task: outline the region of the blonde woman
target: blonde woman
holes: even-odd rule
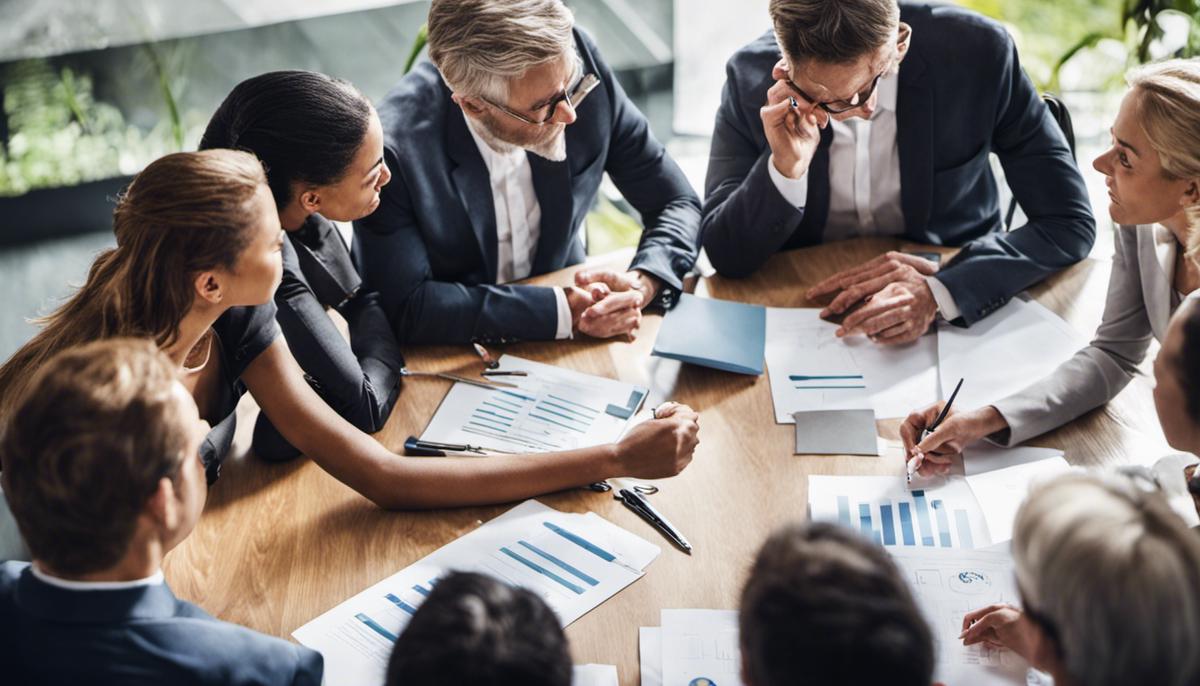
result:
[[[995,604],[965,614],[962,637],[966,645],[982,643],[1009,648],[1052,676],[1057,686],[1122,686],[1126,685],[1189,686],[1200,678],[1200,540],[1174,513],[1158,491],[1144,490],[1128,476],[1071,473],[1034,489],[1017,514],[1011,547],[1022,608]]]
[[[0,369],[0,420],[4,421],[36,370],[58,351],[89,341],[122,336],[151,337],[179,367],[183,383],[200,407],[201,417],[215,427],[199,448],[211,482],[230,446],[237,401],[247,390],[287,441],[343,483],[385,508],[423,508],[506,502],[624,475],[653,478],[673,475],[687,466],[697,442],[697,414],[677,403],[659,409],[656,419],[637,425],[617,444],[561,452],[466,461],[449,458],[401,459],[336,414],[305,382],[303,373],[279,334],[272,297],[280,282],[283,233],[278,211],[260,161],[249,153],[224,150],[171,154],[152,163],[134,179],[113,215],[118,247],[97,257],[84,287],[48,319],[45,328]]]
[[[1094,161],[1094,168],[1106,176],[1110,199],[1109,214],[1119,227],[1104,317],[1090,345],[1049,375],[1020,392],[984,407],[950,414],[937,430],[918,443],[920,432],[936,418],[940,403],[911,414],[900,429],[909,456],[922,456],[922,473],[944,471],[951,454],[960,452],[965,445],[985,437],[1003,445],[1014,445],[1060,426],[1111,400],[1126,386],[1142,362],[1152,338],[1162,342],[1172,312],[1200,286],[1200,267],[1189,256],[1200,219],[1200,60],[1171,60],[1136,69],[1127,76],[1129,88],[1112,129],[1112,147]]]

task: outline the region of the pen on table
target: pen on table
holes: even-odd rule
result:
[[[505,382],[490,382],[480,381],[452,374],[440,372],[431,372],[411,370],[406,367],[402,367],[400,373],[402,377],[436,377],[479,387],[491,389],[504,388],[518,388],[517,385]]]
[[[486,368],[490,370],[499,367],[499,362],[490,354],[491,353],[478,342],[472,342],[472,345],[475,351],[483,361]]]
[[[508,376],[517,377],[528,377],[528,371],[518,370],[503,370],[487,369],[482,371],[481,372],[481,376],[488,377]]]
[[[423,440],[410,435],[404,442],[405,455],[427,457],[462,456],[485,457],[491,454],[505,452],[497,450],[468,444],[454,444]]]
[[[690,543],[677,528],[652,506],[647,499],[634,488],[627,487],[618,480],[618,486],[615,496],[624,503],[626,507],[645,520],[657,529],[683,551],[690,555],[693,549]]]
[[[963,383],[964,379],[960,378],[949,399],[935,419],[932,423],[921,431],[917,440],[918,444],[935,431],[948,415],[951,407]],[[910,484],[916,472],[923,463],[923,454],[919,453],[907,461],[906,466],[906,479]]]

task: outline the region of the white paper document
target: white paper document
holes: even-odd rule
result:
[[[813,475],[808,477],[808,502],[811,516],[814,520],[836,522],[861,532],[865,536],[888,548],[954,548],[971,549],[987,547],[992,542],[983,513],[964,476],[951,476],[937,480],[936,485],[926,488],[908,489],[904,476],[833,476]]]
[[[590,512],[582,515],[559,512],[531,499],[342,603],[293,632],[296,641],[323,654],[326,686],[358,686],[382,683],[393,644],[439,578],[452,570],[481,572],[540,595],[556,613],[564,627],[642,576],[647,565],[659,555],[662,549]]]
[[[1012,560],[1007,553],[985,551],[917,549],[891,549],[893,554],[932,630],[937,654],[935,681],[951,685],[966,684],[973,686],[1008,686],[1026,683],[1027,663],[1011,651],[979,645],[964,647],[960,638],[963,617],[969,612],[993,603],[1007,603],[1019,606],[1019,599],[1014,586]]]
[[[661,613],[662,686],[691,686],[695,684],[715,684],[719,686],[741,686],[740,652],[738,634],[737,610],[680,609],[676,610],[663,609]]]
[[[1016,514],[1031,486],[1059,474],[1070,471],[1071,467],[1061,455],[1046,459],[967,476],[966,480],[975,496],[986,521],[992,544],[1011,539]]]
[[[595,664],[587,664],[583,665],[574,665],[573,670],[572,686],[619,686],[618,674],[615,665]]]
[[[873,409],[879,419],[907,416],[912,410],[938,401],[938,341],[935,335],[925,335],[913,343],[897,346],[881,346],[860,335],[841,339],[834,334],[839,325],[820,319],[817,308],[767,308],[766,360],[777,424],[794,423],[793,413],[801,411],[851,409]]]
[[[469,444],[506,452],[551,452],[611,443],[619,439],[644,401],[648,389],[619,381],[586,374],[509,355],[500,357],[500,370],[527,371],[529,376],[495,377],[519,387],[490,389],[461,383],[453,385],[422,435],[423,440],[457,444]]]
[[[1058,449],[1024,446],[1005,448],[984,442],[969,444],[963,451],[962,458],[965,474],[969,476],[1062,456],[1064,452]]]
[[[1022,390],[1032,383],[1047,375],[1085,346],[1087,341],[1067,323],[1041,304],[1017,297],[970,328],[958,327],[942,322],[938,324],[937,342],[941,391],[948,394],[961,378],[964,384],[955,402],[958,408],[971,409],[992,403]]]
[[[662,640],[661,635],[662,631],[660,627],[639,627],[639,652],[640,686],[662,686]]]

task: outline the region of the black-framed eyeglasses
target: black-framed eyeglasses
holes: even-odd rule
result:
[[[580,76],[571,86],[556,96],[540,109],[545,110],[542,119],[533,119],[487,98],[482,98],[484,101],[508,115],[525,123],[536,126],[545,126],[553,119],[560,103],[565,102],[573,109],[577,109],[586,97],[600,82],[598,77],[591,72]]]
[[[897,46],[900,54],[896,61],[878,74],[867,87],[848,100],[838,100],[826,102],[819,102],[799,87],[790,78],[785,83],[810,105],[819,108],[832,115],[842,114],[861,107],[873,96],[882,77],[894,67],[896,63],[902,60],[911,39],[912,30],[907,24],[901,23],[898,30]]]

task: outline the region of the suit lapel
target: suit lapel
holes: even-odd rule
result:
[[[570,168],[570,136],[568,135],[568,159],[562,162],[552,162],[532,153],[527,153],[535,192],[541,213],[538,243],[532,265],[532,273],[536,275],[555,270],[565,265],[573,230],[573,175]]]
[[[460,108],[452,102],[448,108],[446,131],[446,149],[454,165],[451,175],[460,199],[468,216],[479,247],[489,283],[495,283],[497,266],[497,237],[494,201],[488,171]]]
[[[930,217],[933,189],[933,141],[935,105],[926,63],[917,49],[920,34],[914,29],[913,47],[901,65],[897,106],[897,141],[901,175],[901,201],[907,235],[914,240],[928,241],[927,225]]]
[[[1148,318],[1156,339],[1162,342],[1172,313],[1171,308],[1176,258],[1177,243],[1170,231],[1160,225],[1154,225],[1144,233],[1140,227],[1128,229],[1118,228],[1118,231],[1127,230],[1138,230],[1138,259]]]

